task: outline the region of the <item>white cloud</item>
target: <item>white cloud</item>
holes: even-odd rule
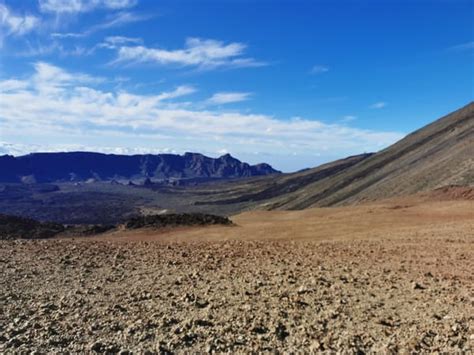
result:
[[[133,12],[119,12],[119,13],[112,15],[107,18],[105,22],[93,26],[88,30],[86,32],[88,35],[94,32],[111,28],[120,26],[131,23],[142,21],[150,18],[150,16],[145,15],[137,14]]]
[[[0,36],[1,37],[11,35],[15,35],[20,36],[30,32],[34,30],[38,26],[40,22],[38,18],[34,16],[30,15],[20,15],[12,13],[10,9],[6,6],[0,3],[0,31],[4,34]]]
[[[122,11],[122,12],[115,13],[107,17],[104,22],[94,25],[80,32],[72,32],[60,33],[56,32],[51,34],[52,37],[60,39],[79,38],[86,37],[96,32],[120,26],[149,19],[151,16],[138,14],[131,12]],[[132,43],[142,43],[138,39],[134,39],[138,41],[130,41],[126,42],[124,41],[119,44]],[[115,37],[124,39],[128,37],[116,36]],[[113,36],[108,38],[115,38]],[[114,46],[109,48],[115,48]]]
[[[183,86],[179,86],[174,90],[170,92],[165,92],[160,94],[156,96],[158,99],[158,101],[166,100],[168,99],[172,99],[188,95],[196,92],[197,91],[194,87],[186,85],[181,85]]]
[[[79,38],[84,36],[84,34],[82,33],[75,33],[71,32],[67,33],[59,33],[55,32],[57,33],[53,33],[50,35],[54,38],[64,39],[65,38]]]
[[[57,41],[45,42],[39,40],[32,43],[26,41],[26,48],[15,52],[15,57],[33,57],[37,58],[39,57],[53,54],[53,53],[61,57],[78,56],[87,56],[93,54],[99,46],[87,47],[83,46],[72,43],[62,43]]]
[[[177,154],[178,152],[170,148],[136,147],[117,147],[93,145],[73,144],[25,144],[0,141],[0,155],[7,154],[17,156],[28,154],[34,152],[67,152],[82,151],[99,152],[109,154],[131,155],[136,154],[160,154],[164,153],[169,154]]]
[[[369,106],[369,108],[374,109],[379,109],[383,108],[387,106],[387,103],[385,102],[377,102]]]
[[[121,36],[107,36],[102,43],[98,45],[100,47],[112,49],[114,49],[121,45],[128,44],[139,44],[143,41],[139,38],[133,38]]]
[[[225,104],[239,102],[248,100],[252,94],[247,92],[220,92],[211,96],[207,101],[207,103],[212,104]]]
[[[39,0],[39,7],[41,12],[47,12],[69,14],[92,11],[98,8],[101,8],[115,10],[129,8],[135,6],[137,2],[136,0]]]
[[[59,94],[63,92],[67,87],[86,84],[96,84],[101,82],[105,79],[90,76],[86,74],[78,73],[71,73],[60,68],[44,62],[38,62],[34,64],[35,69],[35,73],[30,80],[30,85],[39,93],[48,96],[58,93]]]
[[[474,41],[470,41],[471,42],[469,42],[464,43],[448,48],[452,50],[463,51],[470,50],[474,49]]]
[[[317,120],[301,118],[286,120],[267,115],[197,109],[177,99],[195,92],[194,87],[180,86],[170,91],[154,95],[140,95],[124,91],[115,92],[99,89],[101,79],[86,74],[72,73],[52,65],[40,62],[35,64],[35,72],[23,80],[12,78],[0,82],[0,123],[2,127],[2,140],[27,144],[46,140],[58,146],[66,144],[81,144],[85,146],[101,146],[118,147],[137,146],[161,148],[170,147],[180,152],[187,151],[216,152],[224,146],[234,154],[243,157],[254,156],[254,152],[260,152],[261,157],[270,157],[268,161],[279,166],[278,162],[294,153],[303,159],[312,159],[319,154],[325,157],[335,158],[357,153],[377,150],[401,138],[402,134],[395,132],[384,132],[361,129],[335,124],[327,124]],[[289,166],[295,163],[287,159]]]
[[[114,63],[130,62],[137,63],[152,63],[164,65],[170,65],[193,66],[202,69],[209,69],[225,67],[229,68],[246,67],[255,67],[267,65],[265,63],[243,56],[246,46],[245,44],[236,42],[227,44],[221,41],[209,39],[192,38],[188,38],[183,49],[170,50],[154,48],[150,48],[143,46],[123,46],[119,48],[117,58]]]
[[[0,92],[17,91],[19,91],[27,88],[28,87],[28,83],[21,80],[11,79],[9,80],[5,80],[0,82]]]
[[[115,45],[127,43],[140,43],[143,41],[139,38],[133,38],[121,36],[107,36],[104,41],[112,45]]]
[[[349,122],[353,121],[357,119],[357,116],[351,115],[347,115],[343,117],[342,121],[345,122]]]
[[[312,67],[310,71],[311,74],[321,74],[329,71],[329,68],[325,66],[320,65],[316,65]]]

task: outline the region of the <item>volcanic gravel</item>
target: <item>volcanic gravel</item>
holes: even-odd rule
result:
[[[147,353],[301,351],[396,352],[400,351],[431,352],[473,351],[474,345],[474,247],[472,238],[460,236],[441,239],[417,238],[393,241],[313,242],[252,242],[248,241],[167,243],[154,241],[46,240],[2,241],[0,251],[0,353],[12,353],[32,351],[47,352]]]

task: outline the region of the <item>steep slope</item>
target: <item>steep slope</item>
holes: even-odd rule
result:
[[[90,179],[101,180],[126,179],[164,179],[173,178],[177,179],[202,178],[232,178],[258,176],[279,173],[268,164],[250,165],[242,162],[227,154],[215,159],[196,153],[187,153],[182,156],[170,154],[124,156],[126,155],[110,155],[88,152],[71,152],[69,153],[35,153],[19,157],[7,156],[0,156],[0,182],[18,182],[22,181],[37,182],[84,181]]]
[[[268,201],[263,207],[273,209],[301,209],[316,206],[329,206],[347,204],[432,190],[447,185],[455,185],[470,186],[474,185],[474,102],[416,131],[389,147],[337,174],[305,186],[291,193],[282,195]]]
[[[367,153],[359,155],[352,156],[321,165],[317,167],[289,174],[281,174],[277,176],[268,176],[229,183],[224,186],[217,187],[213,195],[214,201],[198,202],[195,204],[213,204],[224,205],[238,203],[251,203],[266,200],[288,194],[296,191],[319,180],[326,179],[343,171],[360,162],[365,159],[369,158],[374,153]]]

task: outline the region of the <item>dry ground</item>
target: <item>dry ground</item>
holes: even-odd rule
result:
[[[405,198],[356,207],[319,209],[289,212],[249,212],[234,217],[237,227],[214,227],[163,232],[143,231],[132,233],[116,233],[93,238],[34,241],[2,241],[0,252],[0,353],[36,350],[42,352],[70,351],[75,352],[204,352],[295,351],[400,352],[433,352],[474,351],[474,201],[422,201],[418,198]]]

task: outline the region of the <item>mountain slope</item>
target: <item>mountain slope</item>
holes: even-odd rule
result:
[[[213,195],[215,201],[199,202],[196,204],[215,204],[222,205],[238,203],[251,203],[265,200],[291,193],[296,191],[319,180],[326,179],[347,169],[372,155],[374,153],[366,153],[360,155],[352,156],[321,165],[317,167],[288,174],[281,174],[277,176],[268,176],[246,180],[239,181],[227,184],[223,187],[217,187]]]
[[[366,200],[371,200],[432,190],[442,186],[451,185],[474,186],[474,102],[416,131],[389,147],[337,174],[305,186],[291,193],[278,196],[267,202],[263,207],[273,209],[301,209],[316,206],[328,206],[355,203]]]
[[[146,155],[135,155],[131,156],[106,154],[87,152],[71,152],[69,153],[35,153],[19,157],[7,156],[0,156],[0,182],[18,182],[22,181],[35,182],[84,181],[90,179],[106,181],[116,179],[144,179],[149,178],[158,180],[171,178],[178,179],[205,178],[235,178],[257,176],[279,173],[268,164],[250,165],[242,162],[227,154],[215,159],[196,153],[186,153],[182,156],[170,154]]]

